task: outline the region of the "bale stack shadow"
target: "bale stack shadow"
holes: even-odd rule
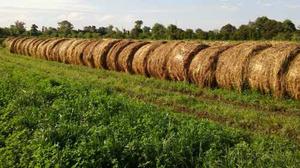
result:
[[[240,91],[247,89],[251,89],[267,94],[271,94],[278,98],[289,97],[296,99],[300,99],[300,45],[286,42],[281,43],[263,42],[243,42],[239,43],[211,42],[202,43],[198,42],[174,41],[145,41],[125,40],[107,39],[95,40],[79,39],[57,38],[46,39],[23,37],[17,37],[15,38],[8,38],[4,40],[3,44],[10,52],[18,54],[27,55],[32,57],[70,64],[83,65],[94,68],[126,72],[132,74],[139,74],[144,76],[177,81],[185,81],[190,82],[202,87],[234,89]]]

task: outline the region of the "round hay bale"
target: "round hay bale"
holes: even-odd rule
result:
[[[78,39],[76,40],[68,47],[66,55],[65,63],[70,64],[75,64],[76,62],[76,58],[74,57],[75,51],[75,50],[77,47],[78,46],[84,42],[87,41],[82,39]]]
[[[252,57],[249,64],[249,69],[247,77],[251,89],[260,91],[263,93],[269,94],[272,93],[276,97],[282,97],[284,94],[284,76],[287,70],[288,65],[293,58],[300,52],[300,47],[296,45],[288,44],[278,44],[271,47]]]
[[[32,39],[33,38],[28,38],[25,40],[21,43],[20,43],[18,54],[25,55],[26,46],[29,44]]]
[[[250,59],[255,55],[267,48],[271,47],[271,43],[252,42],[246,43],[248,42],[232,47],[220,54],[219,59],[217,65],[216,74],[216,78],[218,86],[222,88],[232,89],[236,89],[241,92],[242,90],[247,88],[248,87],[247,78],[247,73],[249,65]]]
[[[15,53],[15,49],[17,41],[22,38],[20,37],[15,37],[17,38],[13,38],[10,43],[9,42],[8,48],[11,53]]]
[[[284,84],[285,84],[285,88],[286,92],[290,97],[300,100],[300,54],[298,54],[295,58],[290,64],[288,68],[287,75],[286,73]]]
[[[41,54],[43,46],[48,42],[52,40],[50,39],[44,39],[42,40],[32,49],[34,54],[33,55],[34,57],[42,59],[40,58],[42,58]]]
[[[54,58],[52,57],[54,54],[54,49],[56,45],[68,39],[63,39],[59,38],[61,39],[55,39],[48,43],[46,49],[45,56],[47,60],[54,60]]]
[[[89,40],[85,41],[77,46],[75,49],[75,51],[73,55],[75,61],[74,64],[79,65],[84,65],[83,56],[84,51],[89,44],[93,43],[93,41],[92,40]]]
[[[119,55],[117,62],[117,67],[118,71],[121,71],[133,74],[132,64],[133,58],[135,53],[143,46],[149,43],[147,42],[135,42],[124,48],[124,49]]]
[[[76,42],[79,39],[71,39],[63,42],[62,43],[59,49],[58,54],[59,52],[58,57],[59,55],[58,60],[60,62],[66,63],[67,56],[67,52],[69,47],[73,47],[72,44]]]
[[[51,39],[48,39],[43,41],[38,47],[37,52],[38,52],[37,57],[41,59],[47,59],[46,56],[47,48],[50,43],[55,40],[57,39],[55,38]]]
[[[25,45],[24,46],[22,50],[23,50],[22,53],[23,54],[29,56],[29,47],[33,42],[37,40],[37,38],[31,38],[27,40]]]
[[[14,40],[14,37],[9,37],[5,38],[5,40],[3,41],[3,45],[4,47],[8,47],[13,40]]]
[[[129,40],[122,40],[118,42],[114,45],[112,47],[110,50],[107,55],[106,62],[107,67],[109,70],[113,70],[118,71],[118,67],[117,67],[118,62],[118,58],[121,52],[129,45],[133,43],[133,41]]]
[[[26,48],[25,53],[26,55],[31,56],[30,51],[33,46],[33,44],[34,46],[36,42],[40,40],[37,38],[33,38],[29,44],[24,48]]]
[[[288,44],[277,44],[252,57],[249,64],[248,79],[249,84],[251,89],[261,91],[262,93],[271,94],[271,93],[276,97],[282,97],[284,94],[284,77],[287,70],[288,65],[293,58],[300,52],[300,48],[298,45]]]
[[[53,50],[49,53],[50,55],[51,60],[56,61],[60,61],[59,59],[60,57],[59,52],[61,48],[65,43],[70,41],[70,39],[66,39],[62,40],[58,42],[57,43],[52,49]]]
[[[35,54],[37,53],[35,53],[37,46],[44,40],[37,38],[36,40],[31,43],[28,47],[28,55],[32,56],[33,57],[37,56]]]
[[[167,64],[169,56],[170,56],[173,49],[182,42],[172,42],[170,41],[160,46],[150,54],[147,64],[147,69],[149,73],[150,76],[161,79],[169,79],[169,77],[167,69]]]
[[[84,50],[83,53],[83,64],[89,67],[95,67],[94,62],[94,58],[93,53],[95,49],[95,47],[102,43],[103,41],[101,40],[97,40],[99,41],[95,41],[91,42]]]
[[[14,53],[20,54],[21,52],[21,48],[22,48],[24,44],[24,40],[25,41],[30,38],[26,37],[23,37],[25,38],[21,38],[16,42],[15,46],[15,50]]]
[[[189,80],[193,83],[203,88],[204,87],[210,87],[212,88],[217,86],[216,81],[215,73],[216,67],[218,60],[220,54],[226,50],[233,46],[234,45],[222,45],[218,46],[215,46],[207,48],[201,51],[195,56],[190,65],[189,70]]]
[[[186,42],[178,45],[174,48],[169,57],[167,64],[167,69],[169,76],[171,80],[180,81],[188,81],[188,77],[189,67],[192,60],[201,50],[206,48],[209,46],[204,44],[198,43],[192,43]]]
[[[133,57],[132,66],[133,71],[135,74],[139,74],[144,75],[149,77],[149,74],[147,70],[147,65],[148,59],[150,55],[154,50],[166,42],[153,42],[148,44],[147,44],[142,47],[137,51]]]

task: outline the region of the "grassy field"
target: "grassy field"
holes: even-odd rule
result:
[[[73,167],[214,167],[297,167],[300,163],[300,101],[275,99],[270,96],[248,91],[241,93],[220,89],[201,89],[189,83],[164,81],[140,76],[114,72],[39,60],[11,54],[5,48],[0,50],[0,167]]]

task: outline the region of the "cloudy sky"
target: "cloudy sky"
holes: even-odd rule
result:
[[[18,19],[27,23],[27,27],[34,23],[41,27],[43,25],[56,27],[58,21],[64,20],[68,20],[72,22],[76,28],[81,28],[85,25],[105,26],[112,24],[120,28],[131,28],[134,21],[140,19],[144,21],[145,25],[152,25],[157,22],[162,23],[166,25],[171,24],[175,24],[183,28],[201,28],[205,30],[218,29],[224,24],[231,23],[237,26],[244,24],[260,16],[267,16],[273,19],[282,20],[287,19],[291,19],[296,25],[300,25],[300,0],[0,0],[0,26],[3,27],[12,24]]]

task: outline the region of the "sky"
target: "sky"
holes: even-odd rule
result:
[[[297,26],[300,25],[300,0],[0,0],[0,27],[7,27],[12,24],[17,20],[25,22],[28,29],[32,24],[36,24],[40,27],[47,26],[57,27],[58,22],[64,20],[69,20],[77,28],[83,28],[83,26],[94,25],[98,27],[103,26],[107,26],[111,24],[119,28],[124,28],[129,29],[133,27],[135,20],[144,20],[144,25],[151,26],[157,22],[166,25],[175,24],[184,29],[189,28],[195,29],[200,28],[204,30],[210,30],[219,29],[225,24],[230,23],[238,27],[240,24],[246,24],[250,21],[254,21],[258,16],[266,16],[270,18],[282,21],[286,19],[292,20]]]

